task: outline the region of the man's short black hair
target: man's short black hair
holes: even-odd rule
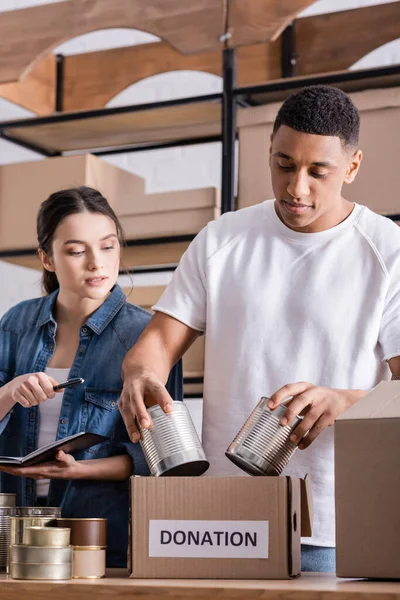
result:
[[[360,117],[357,109],[347,94],[338,88],[321,85],[317,85],[304,88],[288,97],[280,108],[274,124],[273,133],[274,135],[282,124],[298,131],[310,134],[339,137],[345,146],[357,147],[359,139]]]

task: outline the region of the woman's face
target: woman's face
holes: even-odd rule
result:
[[[60,286],[60,293],[72,294],[82,298],[97,300],[105,298],[118,279],[120,258],[120,247],[115,223],[106,215],[86,211],[68,216],[60,223],[55,232],[52,245],[52,255],[41,258],[46,269],[55,272]]]

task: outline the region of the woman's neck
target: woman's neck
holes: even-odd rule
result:
[[[55,306],[55,317],[58,325],[67,325],[73,328],[79,329],[87,320],[104,302],[107,296],[101,299],[79,298],[81,297],[64,292],[60,289]]]

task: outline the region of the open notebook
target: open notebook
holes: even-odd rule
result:
[[[98,434],[83,432],[75,434],[53,442],[38,449],[23,457],[16,457],[0,456],[0,465],[23,466],[28,466],[53,460],[58,450],[62,450],[67,453],[72,453],[76,451],[83,450],[100,443],[108,439],[107,437]]]

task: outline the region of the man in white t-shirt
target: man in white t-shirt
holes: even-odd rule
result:
[[[339,89],[313,85],[290,96],[279,110],[271,139],[270,166],[275,199],[224,215],[202,229],[183,256],[171,282],[155,307],[156,313],[133,349],[127,355],[123,366],[124,386],[120,408],[133,442],[139,439],[135,418],[146,428],[150,423],[144,400],[153,400],[169,412],[171,399],[164,386],[172,366],[201,332],[205,334],[203,445],[211,464],[209,475],[244,475],[225,456],[226,449],[261,396],[271,396],[271,408],[293,396],[285,417],[290,421],[301,412],[305,417],[293,434],[300,449],[292,458],[284,473],[300,476],[311,473],[315,510],[314,535],[302,547],[303,570],[334,570],[334,478],[332,425],[335,419],[381,380],[400,373],[400,230],[393,222],[343,198],[342,185],[353,182],[363,157],[358,147],[359,113],[348,96]]]

